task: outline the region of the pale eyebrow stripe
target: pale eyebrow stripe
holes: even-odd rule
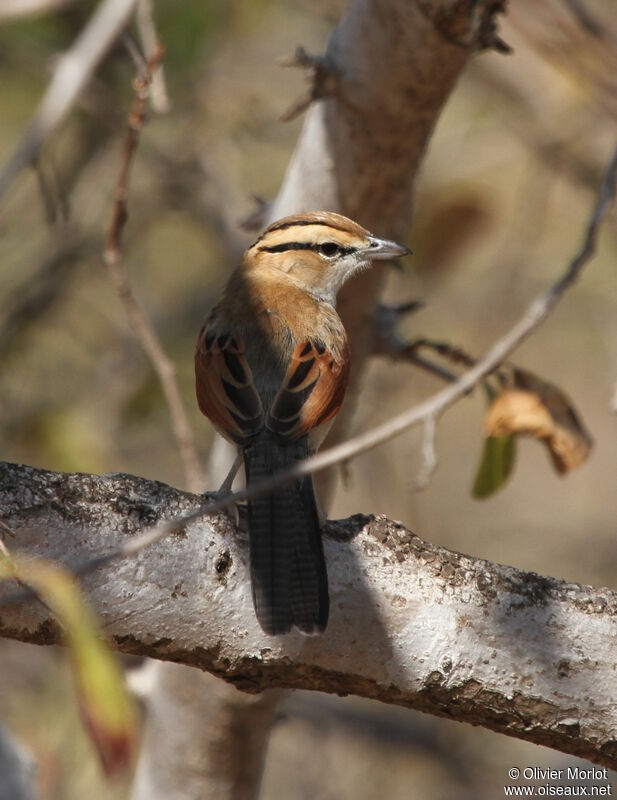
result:
[[[307,218],[293,221],[288,221],[277,224],[266,229],[263,233],[251,246],[252,248],[264,239],[273,234],[295,227],[310,227],[310,226],[331,228],[351,236],[358,236],[360,234],[348,226],[340,225],[323,220],[316,220]]]
[[[318,226],[326,226],[338,230],[351,233],[348,227],[342,227],[333,223],[320,220],[308,219],[300,220],[284,222],[279,224],[276,224],[267,229],[266,233],[282,230],[290,227],[299,226],[315,225]]]

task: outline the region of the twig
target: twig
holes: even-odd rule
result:
[[[149,528],[118,547],[73,568],[77,574],[84,574],[110,562],[132,556],[192,523],[227,508],[231,504],[250,499],[269,492],[300,477],[319,472],[367,451],[430,419],[436,421],[442,413],[499,366],[516,347],[544,322],[567,288],[576,280],[582,268],[595,252],[599,226],[614,197],[617,177],[617,152],[616,148],[604,177],[580,248],[556,283],[532,302],[523,316],[504,336],[495,343],[488,353],[454,383],[423,402],[367,432],[311,457],[290,468],[239,491],[222,496],[202,509]],[[23,601],[25,596],[5,598],[0,606]]]
[[[46,221],[49,225],[64,224],[69,221],[70,213],[68,200],[65,194],[54,166],[52,162],[49,167],[50,177],[47,175],[40,158],[36,158],[33,164],[45,210]]]
[[[128,217],[126,207],[129,177],[134,155],[139,141],[139,137],[145,121],[146,111],[146,102],[154,68],[163,57],[164,51],[160,45],[150,59],[146,62],[142,62],[139,58],[135,59],[139,73],[134,82],[135,96],[133,107],[129,115],[127,133],[122,164],[116,186],[116,196],[112,221],[109,228],[104,256],[105,261],[108,265],[118,263],[120,259],[120,239]],[[125,43],[133,42],[128,38]]]
[[[423,301],[415,300],[394,306],[378,305],[374,319],[372,341],[374,355],[386,356],[395,361],[403,361],[414,365],[445,381],[452,382],[457,381],[457,375],[419,354],[418,350],[423,347],[430,347],[443,356],[449,356],[457,363],[464,363],[468,366],[472,366],[476,361],[466,354],[459,348],[440,342],[436,342],[423,338],[408,342],[401,335],[398,330],[398,326],[401,320],[408,315],[417,311],[423,307]]]
[[[126,202],[130,170],[145,118],[147,97],[153,71],[164,54],[160,45],[145,65],[145,71],[135,79],[135,101],[129,117],[129,125],[120,172],[117,180],[115,205],[107,237],[104,257],[114,288],[124,306],[131,326],[148,356],[159,379],[169,410],[173,431],[180,454],[189,488],[194,492],[203,491],[204,480],[192,432],[176,380],[175,366],[165,352],[153,326],[134,295],[130,282],[121,262],[120,239],[127,219]]]
[[[336,96],[338,89],[338,72],[327,56],[317,56],[309,54],[303,47],[298,46],[293,56],[279,59],[279,64],[284,67],[299,67],[305,70],[309,86],[307,90],[281,115],[281,121],[288,122],[294,119],[302,113],[315,101],[329,97]]]
[[[0,7],[0,23],[4,21],[18,19],[29,16],[41,15],[51,13],[73,4],[77,1],[75,0],[2,0]]]
[[[473,357],[460,347],[446,342],[433,340],[425,338],[421,338],[409,344],[409,347],[416,349],[425,348],[431,349],[441,356],[456,364],[462,365],[466,367],[472,367],[477,363],[477,359]]]
[[[72,107],[103,57],[122,30],[135,6],[137,0],[103,0],[69,51],[59,58],[51,80],[36,113],[17,148],[0,175],[0,198],[4,195],[10,184],[23,168],[33,162],[45,140],[57,126]]]
[[[580,0],[564,0],[564,4],[568,7],[579,23],[585,30],[593,36],[600,39],[605,38],[606,31],[602,23],[586,5]]]
[[[424,489],[429,485],[431,477],[437,466],[437,458],[435,446],[436,424],[435,416],[431,415],[425,419],[424,430],[424,436],[422,449],[423,459],[422,467],[417,477],[411,484],[410,489],[413,491],[419,491]]]
[[[154,55],[159,45],[159,38],[154,19],[154,12],[152,0],[138,0],[136,18],[138,31],[142,48],[148,60]],[[163,114],[170,112],[171,105],[167,91],[164,74],[164,66],[159,62],[153,69],[150,95],[149,98],[153,109],[156,113]]]

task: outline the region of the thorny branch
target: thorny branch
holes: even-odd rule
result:
[[[595,253],[599,227],[614,198],[617,178],[617,147],[606,170],[591,216],[588,221],[581,246],[557,281],[531,303],[522,318],[502,337],[494,344],[487,354],[452,384],[421,403],[374,428],[261,481],[239,491],[227,494],[193,512],[151,527],[120,546],[73,568],[79,574],[85,574],[107,563],[132,556],[153,544],[182,529],[188,524],[227,508],[231,505],[269,492],[300,477],[319,472],[365,452],[428,420],[437,421],[441,414],[498,367],[516,347],[545,321],[566,290],[578,277],[583,267]],[[26,598],[22,595],[5,599],[0,605],[19,602]]]
[[[461,347],[447,342],[434,340],[424,337],[408,341],[403,338],[397,328],[402,318],[424,306],[422,301],[411,301],[395,306],[378,306],[373,327],[373,355],[386,356],[395,361],[401,361],[414,365],[443,380],[452,383],[457,380],[457,375],[435,362],[426,358],[420,351],[428,349],[455,365],[472,367],[477,363],[477,359],[469,354]]]
[[[306,110],[316,100],[337,95],[337,73],[335,67],[326,56],[317,56],[309,54],[303,47],[299,46],[293,56],[279,60],[280,65],[286,67],[299,67],[305,70],[309,87],[281,116],[281,121],[288,122],[293,120]]]
[[[105,248],[104,257],[113,285],[124,307],[133,330],[149,358],[158,377],[168,406],[174,434],[183,465],[188,486],[194,493],[203,490],[204,479],[191,429],[176,379],[174,365],[165,352],[154,328],[134,294],[127,274],[121,263],[120,239],[128,217],[126,207],[130,170],[146,115],[146,103],[154,71],[162,59],[164,51],[160,43],[148,61],[138,67],[139,73],[135,80],[135,98],[133,107],[130,113],[122,163],[116,186],[116,197]]]
[[[154,69],[160,62],[164,54],[164,50],[160,44],[150,58],[145,63],[138,62],[139,73],[135,79],[134,84],[135,95],[134,104],[128,119],[128,130],[125,143],[123,160],[116,187],[116,196],[112,220],[109,228],[104,256],[106,263],[117,263],[120,259],[120,240],[123,230],[128,218],[126,204],[129,176],[132,163],[146,116],[146,104]]]

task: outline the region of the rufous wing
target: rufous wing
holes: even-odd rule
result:
[[[211,322],[206,324],[200,333],[195,354],[196,393],[200,409],[224,437],[240,445],[249,441],[263,426],[263,410],[261,401],[254,385],[252,373],[246,357],[242,337],[236,332],[219,333]]]
[[[349,361],[346,349],[342,358],[336,359],[323,342],[316,340],[300,342],[296,347],[288,367],[282,387],[278,393],[267,416],[266,426],[281,438],[295,440],[333,418],[339,410],[343,400],[348,381]]]

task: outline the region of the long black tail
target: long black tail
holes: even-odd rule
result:
[[[248,506],[251,575],[253,599],[257,619],[265,632],[271,635],[285,634],[294,625],[306,633],[316,633],[324,630],[328,622],[329,604],[327,575],[312,479],[308,476],[269,494],[249,501]],[[263,432],[244,452],[247,485],[303,460],[308,454],[307,437],[287,445],[282,445],[269,433]]]

